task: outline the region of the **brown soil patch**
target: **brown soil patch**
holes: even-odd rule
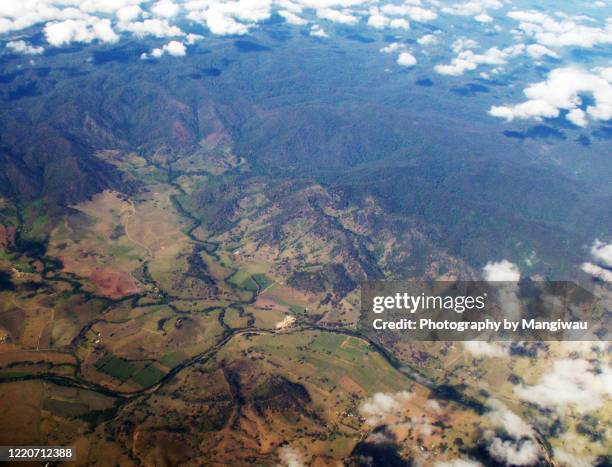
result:
[[[113,299],[117,299],[140,292],[139,291],[138,282],[125,272],[106,268],[95,268],[91,274],[90,279],[96,286],[99,294],[106,296]]]
[[[60,257],[64,266],[64,270],[90,279],[96,287],[96,291],[99,295],[114,299],[117,299],[140,292],[139,284],[131,275],[126,272],[107,267],[92,267],[84,263],[65,257]]]
[[[361,394],[365,393],[362,387],[349,377],[350,376],[345,375],[340,378],[339,383],[342,388],[347,392]]]

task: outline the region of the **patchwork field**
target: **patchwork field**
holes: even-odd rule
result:
[[[551,365],[561,358],[596,359],[594,349],[583,349],[577,354],[551,344],[510,346],[501,358],[496,347],[468,348],[460,343],[407,343],[382,349],[359,332],[359,280],[366,277],[391,278],[397,250],[417,252],[429,242],[415,227],[399,223],[394,230],[373,228],[388,221],[376,201],[367,197],[359,207],[346,204],[317,184],[289,183],[276,185],[245,177],[250,167],[227,151],[203,142],[201,153],[185,160],[160,152],[147,157],[119,151],[104,151],[98,156],[117,167],[138,188],[132,193],[105,190],[61,213],[33,222],[45,207],[38,202],[28,207],[28,229],[2,230],[0,256],[0,395],[11,404],[0,412],[0,421],[6,428],[2,442],[77,445],[79,465],[160,465],[250,464],[275,465],[290,454],[310,465],[359,465],[360,459],[375,456],[390,464],[415,460],[424,465],[462,458],[492,461],[485,446],[508,442],[517,449],[530,448],[544,459],[561,449],[603,457],[610,448],[602,421],[610,418],[609,407],[563,413],[526,402],[522,390],[544,384]],[[430,277],[451,277],[472,271],[444,252],[431,260]],[[20,226],[10,202],[5,201],[3,223]],[[513,416],[530,421],[530,430],[512,432]],[[15,435],[17,413],[24,422]]]

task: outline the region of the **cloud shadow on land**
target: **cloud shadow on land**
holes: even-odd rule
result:
[[[566,140],[567,138],[564,132],[547,125],[540,124],[533,126],[522,132],[509,130],[503,131],[503,135],[507,137],[520,140],[531,139],[549,139]]]

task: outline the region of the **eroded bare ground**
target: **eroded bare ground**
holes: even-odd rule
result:
[[[575,413],[564,419],[564,429],[535,406],[522,405],[512,388],[518,384],[536,384],[546,366],[519,352],[503,367],[484,358],[477,362],[461,346],[418,344],[382,351],[357,334],[357,284],[364,279],[404,277],[475,278],[475,271],[435,246],[435,234],[422,225],[385,214],[372,198],[350,205],[341,191],[332,193],[317,184],[252,177],[247,163],[234,155],[224,138],[214,135],[202,143],[201,153],[179,157],[161,152],[148,156],[114,150],[97,154],[140,185],[135,195],[105,190],[38,227],[10,221],[11,203],[3,199],[4,226],[0,231],[2,286],[0,293],[0,354],[1,444],[77,445],[79,464],[132,465],[274,464],[292,455],[314,465],[335,465],[339,461],[358,464],[371,455],[430,463],[435,459],[484,458],[483,444],[498,438],[537,450],[545,463],[552,446],[579,431],[585,414]],[[518,412],[537,428],[513,433],[507,423]],[[595,439],[581,446],[596,455],[605,453],[606,446]],[[428,270],[414,270],[416,256],[427,259]],[[48,239],[43,243],[16,241],[15,233],[26,239],[28,228],[33,240]],[[563,355],[564,348],[553,348],[550,355]]]

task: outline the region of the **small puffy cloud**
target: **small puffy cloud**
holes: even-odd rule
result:
[[[402,18],[395,18],[397,19],[392,19],[389,24],[389,27],[393,29],[401,29],[406,30],[410,29],[410,23],[406,20]]]
[[[296,14],[290,11],[286,10],[281,10],[277,13],[284,18],[287,23],[294,25],[304,25],[308,23],[309,22]]]
[[[413,394],[407,391],[401,391],[396,393],[385,393],[381,392],[375,393],[372,397],[365,400],[359,407],[360,412],[366,419],[366,423],[373,425],[377,425],[388,416],[396,414],[401,411],[404,403],[412,398]]]
[[[16,41],[11,41],[6,44],[6,49],[12,53],[30,55],[36,55],[44,53],[44,48],[39,46],[33,46],[29,44],[22,40],[18,40]]]
[[[213,3],[196,1],[190,2],[185,5],[185,9],[188,11],[187,18],[194,21],[205,24],[213,34],[220,35],[242,35],[247,34],[252,27],[255,27],[256,23],[268,19],[271,15],[271,0],[238,0],[236,1],[230,1]]]
[[[474,19],[478,22],[484,23],[488,23],[493,21],[493,18],[489,15],[485,13],[482,13],[475,16],[474,15]]]
[[[184,44],[178,41],[170,41],[169,43],[164,45],[162,49],[170,55],[175,56],[186,56],[186,48]]]
[[[143,13],[142,9],[137,5],[129,5],[124,7],[117,10],[116,15],[118,21],[124,23],[128,23],[134,21],[140,17]]]
[[[515,388],[515,392],[522,400],[534,403],[545,408],[555,409],[559,412],[564,412],[568,410],[574,410],[583,413],[598,409],[603,405],[605,399],[612,397],[612,370],[608,364],[603,364],[597,368],[595,363],[582,359],[564,359],[555,361],[551,370],[543,375],[539,382],[535,385],[529,386],[520,386]]]
[[[586,273],[590,275],[595,278],[607,283],[612,283],[612,271],[611,271],[596,264],[590,262],[586,262],[581,265],[581,269]]]
[[[495,343],[491,343],[484,341],[464,341],[462,343],[465,349],[469,352],[476,357],[489,357],[500,358],[508,356],[508,352],[500,345]]]
[[[576,46],[589,48],[599,44],[612,44],[612,22],[607,22],[605,27],[598,27],[582,25],[579,21],[587,18],[563,18],[558,21],[554,18],[544,13],[533,10],[513,10],[508,13],[508,16],[513,19],[519,21],[518,29],[527,35],[534,38],[536,42],[546,46],[558,47],[565,46]]]
[[[392,53],[405,49],[405,45],[397,42],[394,42],[380,49],[380,52],[389,54]]]
[[[463,74],[467,71],[475,70],[479,65],[503,65],[507,63],[508,59],[521,53],[524,49],[524,44],[519,44],[514,46],[501,49],[494,47],[490,48],[482,53],[476,53],[471,50],[462,50],[452,60],[450,64],[436,65],[433,69],[440,74],[454,76],[459,76]]]
[[[425,46],[434,45],[438,43],[439,41],[438,37],[435,36],[437,35],[431,34],[427,34],[423,36],[422,36],[418,39],[417,40],[418,44]]]
[[[377,11],[369,16],[367,24],[372,27],[376,29],[383,29],[389,25],[390,19]]]
[[[472,16],[486,13],[486,9],[498,9],[503,7],[503,3],[498,0],[469,0],[464,2],[451,5],[442,9],[443,12],[448,14],[462,16]]]
[[[466,38],[458,38],[452,43],[451,48],[453,52],[458,53],[464,50],[469,49],[473,49],[479,46],[478,42],[472,39]]]
[[[528,100],[522,103],[511,106],[492,106],[489,112],[492,116],[503,118],[509,121],[516,119],[530,119],[555,118],[559,116],[561,110],[568,110],[568,120],[579,126],[587,126],[587,116],[594,120],[606,121],[612,119],[612,86],[606,69],[593,73],[578,68],[568,67],[566,68],[558,68],[550,72],[546,80],[529,86],[523,91]],[[583,105],[580,94],[590,94],[593,98],[594,104],[587,106],[584,112],[571,112]]]
[[[123,25],[122,29],[131,32],[138,37],[152,36],[160,38],[167,37],[174,37],[183,36],[184,32],[176,26],[170,25],[168,21],[155,18],[156,19],[149,19],[139,22],[134,22]]]
[[[505,259],[498,262],[488,262],[483,269],[484,277],[486,281],[497,282],[497,281],[510,282],[515,282],[520,280],[520,271],[518,266]]]
[[[415,65],[416,65],[417,61],[415,57],[411,53],[407,52],[404,52],[400,53],[397,59],[397,64],[407,67],[411,67]]]
[[[89,13],[98,13],[110,15],[114,14],[118,10],[123,7],[130,4],[137,4],[142,2],[138,0],[51,0],[50,2],[47,0],[39,0],[38,3],[51,3],[57,5],[70,5],[79,8],[81,11]]]
[[[44,29],[44,32],[47,42],[54,46],[63,46],[74,42],[89,43],[95,40],[107,43],[113,43],[118,41],[119,37],[111,27],[111,23],[109,19],[101,19],[91,16],[86,19],[80,20],[74,20],[70,19],[64,21],[47,23]]]
[[[585,127],[589,124],[585,113],[582,109],[576,108],[568,112],[566,116],[566,119],[575,125],[579,127]]]
[[[413,20],[419,22],[424,22],[431,21],[437,18],[437,13],[432,10],[419,7],[408,7],[408,16]]]
[[[233,18],[222,13],[222,12],[212,10],[203,14],[202,18],[211,32],[217,35],[242,35],[247,34],[249,30],[249,26],[237,21]]]
[[[558,54],[554,51],[547,47],[540,44],[531,44],[526,47],[527,53],[533,58],[539,59],[545,56],[549,56],[554,58],[558,58]]]
[[[173,17],[178,14],[180,10],[180,6],[170,0],[160,0],[151,7],[151,12],[155,15],[160,17],[169,18]]]
[[[505,464],[518,466],[535,464],[542,454],[542,451],[539,445],[535,440],[534,431],[531,426],[510,410],[502,403],[496,400],[491,400],[489,403],[491,410],[485,414],[492,424],[496,428],[495,432],[488,430],[484,433],[484,437],[487,442],[487,449],[490,455],[496,460]],[[500,431],[504,434],[500,436],[495,433]]]
[[[535,441],[530,439],[517,441],[511,440],[503,440],[498,437],[494,437],[487,448],[492,457],[505,465],[524,466],[534,465],[541,456],[541,450],[539,446]]]
[[[512,411],[507,408],[504,404],[499,401],[493,399],[488,402],[491,409],[486,415],[486,416],[494,425],[503,429],[506,434],[516,439],[527,438],[532,438],[534,434],[533,428]]]
[[[598,240],[596,240],[591,248],[590,252],[593,258],[605,266],[612,267],[612,243],[607,244]]]
[[[390,3],[382,6],[381,10],[385,15],[394,16],[404,16],[418,22],[424,22],[431,21],[437,18],[437,13],[430,9],[423,8],[419,6],[409,5],[407,2],[403,4],[394,4]]]
[[[309,35],[315,37],[324,38],[328,37],[328,35],[324,29],[319,25],[315,24],[311,27]]]
[[[186,37],[185,42],[187,45],[192,45],[201,40],[205,38],[201,35],[192,33],[188,33]]]
[[[186,56],[186,46],[182,42],[178,41],[171,41],[164,45],[160,48],[156,48],[152,50],[149,54],[144,53],[141,55],[141,59],[159,58],[165,54],[173,56]]]
[[[379,9],[372,9],[369,16],[368,21],[368,25],[377,29],[391,28],[396,29],[402,29],[407,30],[411,27],[408,21],[402,18],[390,18],[380,13]]]
[[[342,24],[352,25],[357,23],[359,20],[356,16],[352,15],[349,10],[344,10],[342,11],[330,8],[317,9],[316,13],[317,17],[323,19]]]
[[[300,451],[290,446],[284,446],[279,449],[278,454],[281,462],[280,465],[284,467],[305,467],[305,463],[303,459],[302,455]]]
[[[483,269],[483,275],[485,280],[491,282],[502,282],[497,291],[499,295],[498,299],[505,315],[509,319],[520,319],[520,314],[521,304],[518,295],[518,282],[520,279],[520,271],[518,266],[507,260],[503,260],[498,262],[488,262]]]
[[[81,20],[94,23],[93,17],[103,15],[103,18],[117,15],[120,10],[140,4],[142,0],[10,0],[3,0],[0,4],[0,33],[24,29],[37,24],[42,24],[43,29],[51,23],[69,20]]]

